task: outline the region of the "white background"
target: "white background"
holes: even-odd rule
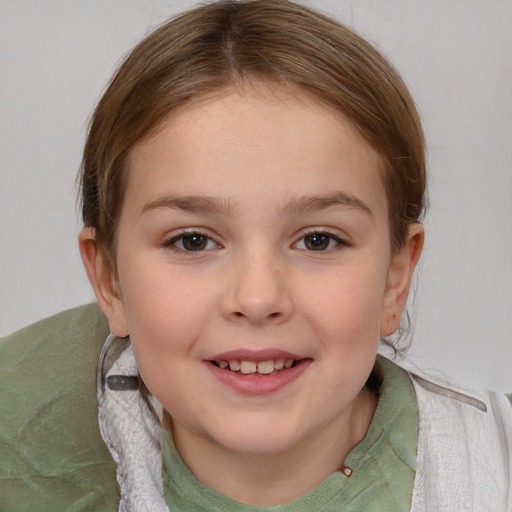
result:
[[[339,18],[376,43],[406,78],[421,112],[429,143],[429,165],[431,181],[431,207],[426,223],[427,241],[420,271],[414,316],[415,334],[410,357],[422,367],[439,369],[476,384],[512,392],[512,0],[319,0],[304,2]],[[87,118],[119,59],[151,26],[196,3],[189,0],[0,0],[0,336],[61,310],[94,299],[81,266],[76,241],[80,223],[75,206],[75,177],[81,157]]]

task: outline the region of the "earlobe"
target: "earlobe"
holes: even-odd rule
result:
[[[111,332],[118,337],[125,337],[129,335],[126,323],[126,318],[123,300],[117,288],[116,281],[111,270],[108,267],[98,249],[94,228],[85,228],[80,232],[79,239],[79,247],[82,260],[89,280],[91,284],[98,302],[102,310],[108,319]]]
[[[421,224],[417,223],[409,227],[408,237],[405,243],[392,257],[389,270],[381,317],[380,330],[380,336],[390,336],[399,328],[401,319],[402,312],[405,307],[409,291],[414,270],[419,259],[422,251],[424,240],[424,229]]]

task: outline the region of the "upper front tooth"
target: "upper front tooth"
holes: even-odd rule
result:
[[[248,374],[255,373],[257,368],[256,362],[244,360],[240,362],[240,369],[241,373],[246,374]]]
[[[278,370],[282,369],[283,368],[285,364],[285,360],[283,359],[276,359],[274,363],[275,369]]]
[[[263,374],[269,374],[273,372],[274,370],[274,360],[266,360],[268,361],[263,361],[259,362],[257,367],[258,371],[258,373]]]
[[[237,360],[230,360],[229,363],[230,370],[235,371],[241,370],[240,369],[240,362]]]

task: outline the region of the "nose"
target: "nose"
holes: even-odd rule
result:
[[[279,324],[285,322],[291,317],[294,307],[290,287],[285,275],[284,266],[277,257],[254,254],[241,258],[234,262],[230,270],[229,282],[222,301],[222,315],[230,321],[245,322],[255,326],[263,326],[267,324]]]

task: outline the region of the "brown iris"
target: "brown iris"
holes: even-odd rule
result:
[[[324,233],[314,233],[304,237],[304,241],[305,245],[308,250],[317,251],[328,249],[331,237]]]
[[[185,250],[190,251],[200,251],[206,248],[208,240],[207,236],[197,233],[193,233],[191,234],[187,234],[182,236],[182,243]]]

